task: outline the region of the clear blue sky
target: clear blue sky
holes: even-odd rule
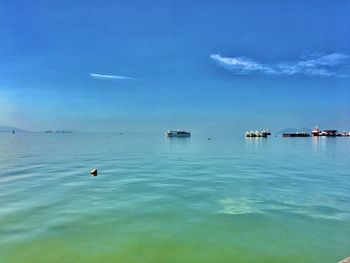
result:
[[[241,132],[248,129],[267,128],[273,130],[289,127],[311,127],[317,124],[323,128],[350,129],[350,1],[260,1],[87,1],[14,1],[1,1],[0,10],[0,125],[10,125],[30,130],[61,129],[100,131],[139,130],[160,131],[171,128],[186,128],[199,131],[222,129]]]

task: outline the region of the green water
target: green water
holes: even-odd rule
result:
[[[161,134],[13,134],[2,133],[0,139],[0,262],[219,262],[337,262],[350,254],[350,138],[288,138],[248,139],[238,136],[211,135],[212,140],[207,141],[207,135],[195,134],[191,138],[173,139],[164,138]],[[89,170],[98,167],[99,173],[97,177],[90,177]]]

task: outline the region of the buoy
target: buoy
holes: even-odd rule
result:
[[[90,171],[91,176],[97,176],[97,169],[94,169]]]

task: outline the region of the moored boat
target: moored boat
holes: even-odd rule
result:
[[[321,131],[316,125],[315,129],[312,130],[312,136],[320,136]]]
[[[168,137],[189,137],[191,136],[191,132],[190,132],[183,130],[179,130],[173,131],[175,130],[170,130],[165,133],[165,135]]]
[[[337,135],[337,130],[326,130],[322,131],[320,135],[323,136],[329,136],[333,137]]]
[[[321,130],[316,126],[314,130],[312,130],[312,136],[323,136],[332,137],[339,136],[337,132],[337,130]]]
[[[263,131],[248,131],[245,133],[245,137],[262,137],[266,138],[268,135],[272,135],[271,134],[270,132],[266,130],[261,130]]]
[[[283,133],[283,137],[310,137],[310,134],[306,132],[298,132],[294,133]]]

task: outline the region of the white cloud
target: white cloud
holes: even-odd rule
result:
[[[269,75],[294,75],[299,74],[319,76],[344,76],[344,74],[340,75],[336,72],[349,60],[350,56],[338,53],[332,53],[330,54],[320,54],[308,56],[307,58],[294,62],[284,62],[269,64],[259,63],[251,59],[243,57],[224,57],[219,54],[210,55],[210,58],[223,67],[238,74],[246,74],[257,73],[257,72]]]
[[[113,75],[105,75],[93,73],[89,73],[90,76],[97,79],[108,80],[136,80],[136,78],[129,77],[125,76]]]

